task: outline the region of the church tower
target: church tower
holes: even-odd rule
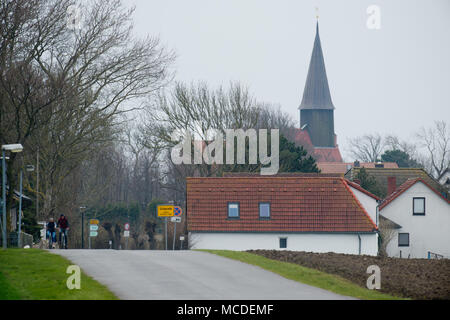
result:
[[[307,131],[311,140],[312,145],[316,148],[335,148],[336,146],[334,127],[334,106],[332,102],[327,78],[323,54],[319,34],[319,27],[317,21],[315,39],[307,77],[303,95],[302,101],[299,107],[300,113],[300,128]]]

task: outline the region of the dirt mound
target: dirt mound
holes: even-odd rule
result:
[[[327,273],[338,275],[355,283],[366,288],[366,281],[369,276],[366,272],[369,265],[379,265],[381,272],[381,291],[390,294],[401,297],[416,299],[450,299],[450,260],[446,259],[440,260],[412,259],[387,258],[359,255],[353,255],[330,253],[313,253],[289,251],[265,250],[251,250],[249,252],[280,261],[295,263],[303,266],[320,270]]]

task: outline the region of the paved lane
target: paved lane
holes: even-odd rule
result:
[[[276,300],[281,299],[348,299],[348,298],[317,288],[286,279],[278,275],[254,266],[204,252],[190,251],[178,251],[120,250],[52,250],[51,252],[62,255],[81,267],[83,271],[108,287],[121,299],[184,299],[188,300],[199,299],[241,300],[246,299]]]

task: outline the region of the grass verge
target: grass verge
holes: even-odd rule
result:
[[[309,285],[321,288],[338,294],[367,300],[395,300],[400,298],[389,295],[374,290],[370,290],[361,287],[343,278],[316,270],[298,265],[293,263],[283,262],[266,258],[261,256],[246,252],[231,251],[225,250],[200,250],[218,255],[224,257],[234,259],[249,264],[257,266],[280,275],[280,276]]]
[[[118,298],[105,287],[82,272],[81,277],[81,289],[77,289],[69,290],[66,285],[66,281],[70,275],[66,273],[67,267],[73,263],[58,255],[52,254],[42,250],[34,249],[8,249],[6,250],[0,250],[0,300],[114,300]]]

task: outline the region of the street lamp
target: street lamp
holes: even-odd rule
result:
[[[7,222],[6,215],[6,174],[5,151],[9,151],[13,153],[18,153],[23,151],[23,146],[20,144],[6,144],[8,145],[3,145],[1,146],[2,152],[2,202],[3,216],[2,229],[3,248],[6,249],[7,247],[7,230],[6,226]]]
[[[21,167],[20,172],[20,191],[19,204],[18,223],[18,248],[20,248],[22,247],[21,240],[21,227],[22,219],[21,221],[22,215],[22,199],[23,187],[22,189],[23,182],[22,184],[23,178],[23,170]],[[26,167],[26,171],[29,172],[35,171],[34,170],[34,166],[32,165],[27,165]]]

